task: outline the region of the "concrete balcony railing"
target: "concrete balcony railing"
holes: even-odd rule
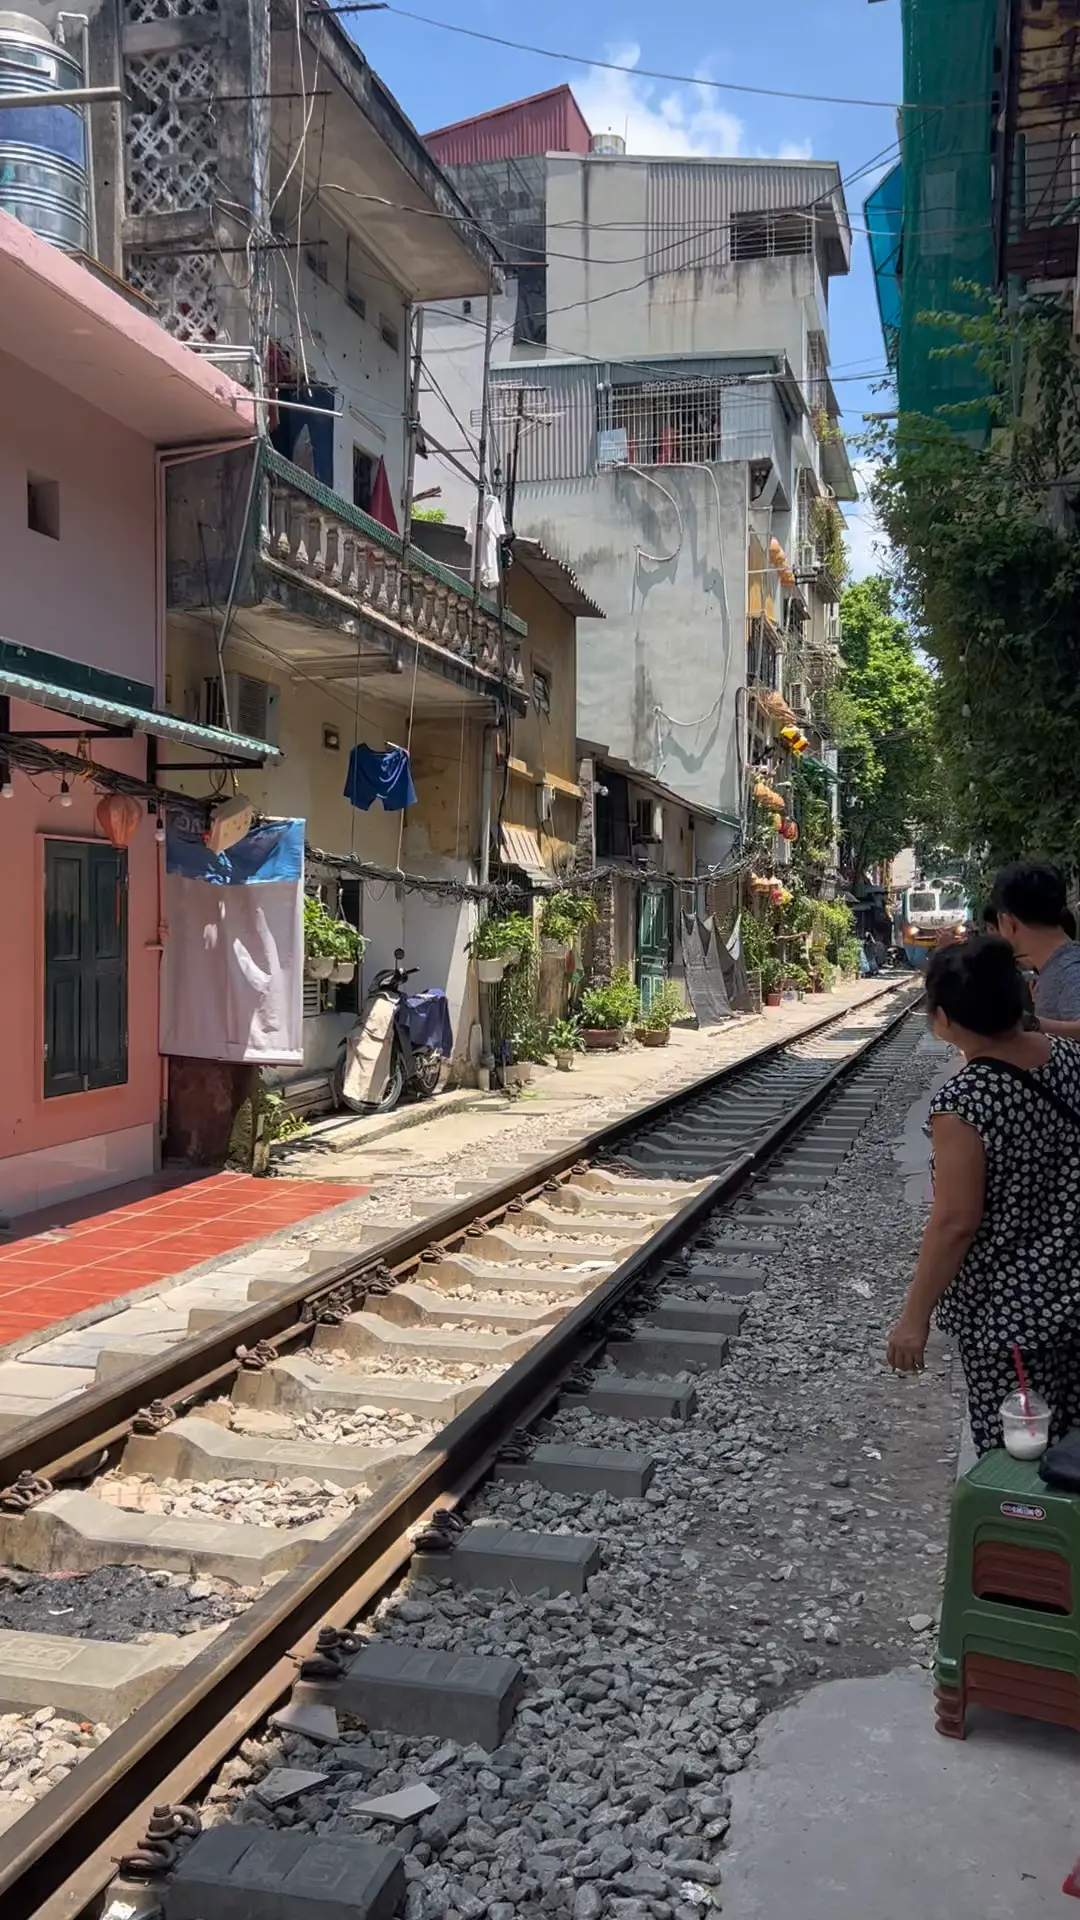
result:
[[[402,539],[268,447],[261,452],[268,493],[259,542],[264,559],[340,604],[342,599],[373,618],[373,623],[458,657],[479,672],[522,690],[524,683],[519,636],[527,631],[522,621],[483,595],[474,602],[472,587],[413,546],[404,553]]]

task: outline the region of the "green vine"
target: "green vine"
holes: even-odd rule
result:
[[[991,439],[973,433],[970,407],[945,409],[949,419],[903,415],[895,426],[881,428],[866,449],[879,464],[871,499],[896,553],[896,587],[937,670],[933,721],[963,837],[986,870],[1026,852],[1075,866],[1080,848],[1076,793],[1076,752],[1080,731],[1080,541],[1077,536],[1075,475],[1080,474],[1080,373],[1068,315],[1049,297],[1028,296],[1016,308],[983,296],[986,310],[973,317],[955,314],[924,316],[930,324],[951,331],[953,342],[936,350],[939,357],[969,356],[990,384]]]

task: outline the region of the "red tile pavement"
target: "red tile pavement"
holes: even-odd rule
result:
[[[351,1183],[283,1179],[261,1180],[231,1172],[187,1175],[166,1175],[24,1216],[0,1240],[0,1345],[229,1252],[363,1195],[370,1189]]]

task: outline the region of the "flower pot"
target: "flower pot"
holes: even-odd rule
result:
[[[307,959],[305,964],[306,970],[310,977],[319,980],[325,980],[329,979],[333,971],[335,963],[332,956],[314,956]]]
[[[646,1047],[662,1047],[669,1045],[670,1035],[670,1027],[656,1028],[641,1027],[636,1030],[636,1037],[641,1044]]]
[[[354,979],[357,964],[353,961],[337,961],[333,966],[330,977],[333,984],[348,984]]]
[[[582,1039],[587,1050],[616,1050],[620,1043],[623,1031],[619,1028],[583,1028]]]
[[[533,1064],[529,1062],[519,1062],[506,1065],[503,1070],[504,1087],[522,1087],[530,1085],[533,1079]]]
[[[771,992],[766,995],[766,1005],[771,1008],[780,1006],[782,997],[779,991]]]
[[[555,1061],[558,1071],[568,1072],[574,1069],[575,1057],[575,1050],[563,1050],[555,1049]]]
[[[492,984],[500,982],[503,978],[506,964],[505,955],[478,959],[476,963],[478,980],[482,983]]]

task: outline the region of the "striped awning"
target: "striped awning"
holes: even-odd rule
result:
[[[501,829],[500,849],[503,862],[523,870],[535,884],[550,887],[555,885],[554,876],[545,865],[538,837],[535,831],[523,827],[504,824]]]

